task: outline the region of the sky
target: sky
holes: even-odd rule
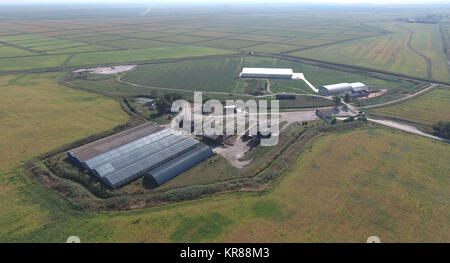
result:
[[[449,0],[380,0],[225,0],[227,1],[221,0],[223,1],[215,1],[213,2],[239,3],[246,2],[271,3],[275,3],[279,2],[284,3],[317,3],[337,3],[346,4],[359,3],[382,4],[407,4],[430,3],[449,3]],[[165,2],[166,3],[206,3],[210,4],[214,1],[208,0],[140,0],[96,0],[94,4],[107,3],[137,3],[141,4],[158,2],[159,3]],[[90,0],[0,0],[0,4],[23,4],[30,3],[37,4],[48,3],[59,4],[72,3],[94,3]]]

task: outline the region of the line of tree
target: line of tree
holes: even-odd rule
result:
[[[440,121],[434,125],[433,128],[433,134],[439,137],[443,138],[450,139],[450,121]]]
[[[333,100],[336,108],[337,107],[341,104],[341,97],[339,95],[335,94],[334,96],[333,94]]]
[[[166,93],[162,96],[158,98],[155,100],[155,104],[159,113],[163,113],[165,112],[167,108],[171,107],[173,102],[177,100],[182,99],[182,97],[179,93],[173,92],[169,92],[171,93]]]

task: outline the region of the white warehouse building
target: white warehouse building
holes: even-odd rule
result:
[[[240,76],[242,78],[263,78],[282,79],[292,79],[294,75],[293,71],[292,69],[284,68],[243,68],[241,73]]]
[[[346,94],[352,95],[350,96],[355,97],[365,96],[369,94],[369,92],[370,88],[364,84],[360,82],[356,82],[354,83],[343,83],[327,85],[323,86],[319,88],[319,93],[324,96],[329,96],[337,94],[341,96],[343,96]]]

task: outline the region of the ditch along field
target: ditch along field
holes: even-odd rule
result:
[[[290,55],[346,64],[378,69],[419,77],[439,80],[444,81],[449,81],[449,72],[438,24],[414,24],[394,22],[388,23],[373,23],[377,26],[392,32],[392,33],[369,38],[316,48],[290,53]]]
[[[450,120],[450,89],[446,88],[437,88],[423,95],[408,101],[391,106],[370,110],[370,112],[380,116],[394,118],[409,121],[428,126],[431,126],[440,121],[446,121]]]

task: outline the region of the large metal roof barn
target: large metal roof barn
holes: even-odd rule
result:
[[[360,82],[357,82],[353,83],[343,83],[327,85],[323,86],[319,88],[319,92],[321,95],[328,96],[336,94],[342,94],[346,93],[351,94],[355,94],[363,91],[367,91],[370,89],[366,85]]]
[[[200,163],[214,155],[211,149],[207,145],[201,144],[182,155],[162,165],[146,174],[144,178],[151,180],[154,185],[158,186],[163,184],[178,175]]]
[[[191,138],[182,135],[176,134],[170,129],[165,129],[149,124],[145,124],[134,128],[77,148],[68,152],[68,156],[77,163],[89,169],[93,174],[112,188],[117,188],[124,185],[165,164],[189,152],[199,146],[199,142]],[[170,179],[178,175],[177,170],[171,170]],[[194,166],[199,162],[193,161],[190,167]],[[188,167],[187,162],[184,166]],[[209,156],[200,161],[210,157]]]
[[[292,79],[292,78],[294,74],[292,69],[286,68],[243,68],[241,73],[240,76],[242,78],[277,78],[288,79]]]

